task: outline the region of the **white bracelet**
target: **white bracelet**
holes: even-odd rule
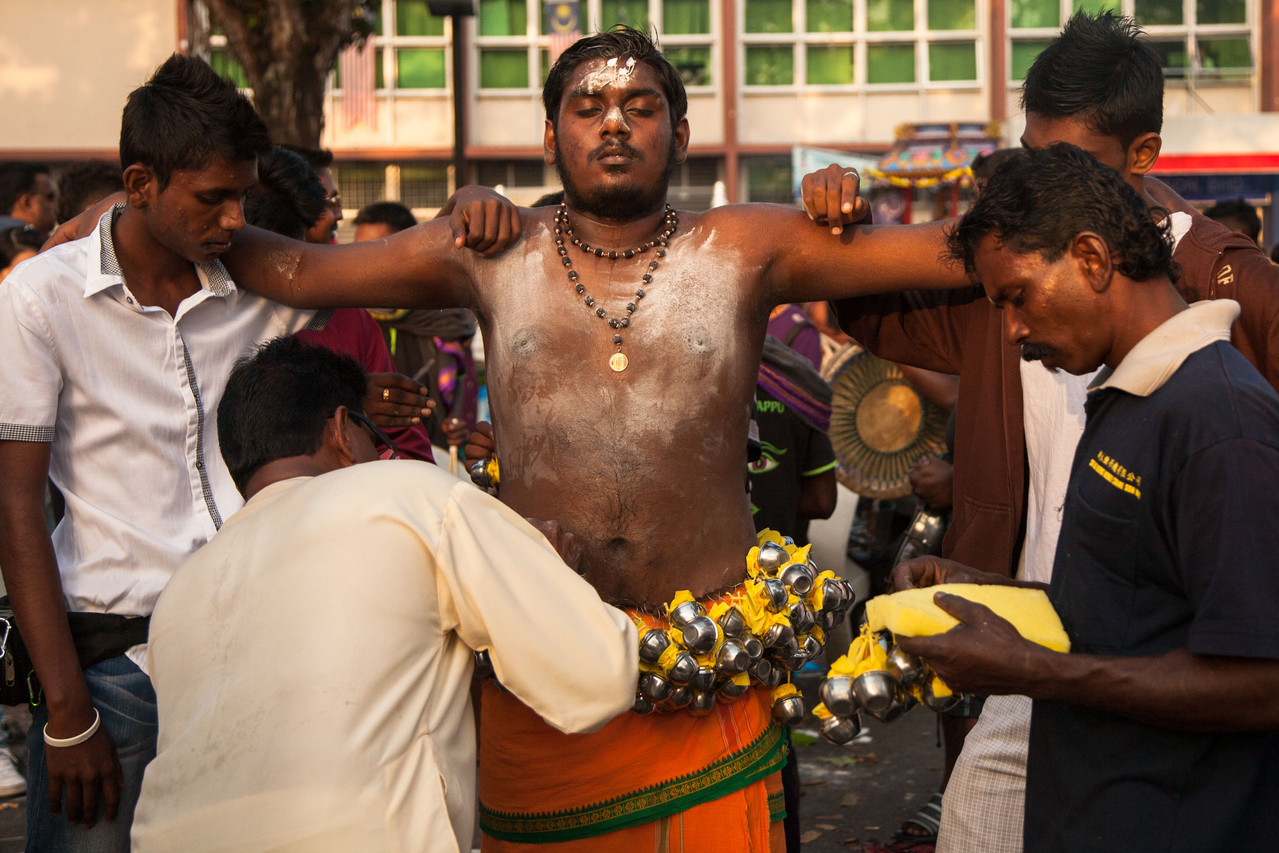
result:
[[[49,735],[47,729],[47,722],[44,727],[43,735],[45,743],[49,746],[62,748],[76,746],[90,739],[100,727],[101,719],[98,710],[94,707],[95,719],[86,731],[68,738],[56,738]]]

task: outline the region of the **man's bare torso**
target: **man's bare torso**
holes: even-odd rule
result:
[[[736,583],[744,576],[744,554],[754,540],[746,490],[746,435],[768,307],[761,304],[758,270],[749,269],[697,214],[681,213],[680,227],[622,335],[628,367],[619,373],[609,367],[615,331],[576,293],[554,248],[549,211],[526,223],[526,238],[498,258],[476,264],[477,298],[484,338],[496,441],[502,468],[501,500],[525,516],[557,519],[583,546],[582,571],[608,601],[660,604],[685,587],[699,596]],[[608,262],[570,248],[570,256],[585,288],[611,316],[623,316],[655,253]]]

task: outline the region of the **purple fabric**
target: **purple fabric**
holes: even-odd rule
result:
[[[790,304],[776,316],[769,320],[766,333],[778,339],[809,360],[815,369],[820,372],[823,356],[820,333],[806,313],[796,305]]]

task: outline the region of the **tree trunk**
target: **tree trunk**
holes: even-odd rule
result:
[[[276,142],[318,148],[324,126],[324,97],[327,78],[335,65],[338,51],[355,37],[352,27],[365,0],[206,0],[212,24],[225,34],[230,54],[244,69],[257,108]]]

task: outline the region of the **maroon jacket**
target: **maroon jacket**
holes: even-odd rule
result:
[[[842,329],[881,358],[960,376],[956,421],[953,519],[942,546],[945,557],[989,572],[1014,573],[1024,526],[1027,470],[1018,349],[1005,343],[1002,316],[978,286],[946,291],[918,291],[845,299],[834,304]],[[1233,298],[1243,310],[1233,329],[1232,343],[1279,389],[1279,269],[1252,242],[1201,215],[1194,215],[1191,226],[1173,254],[1181,269],[1179,288],[1188,302],[1208,298]]]

